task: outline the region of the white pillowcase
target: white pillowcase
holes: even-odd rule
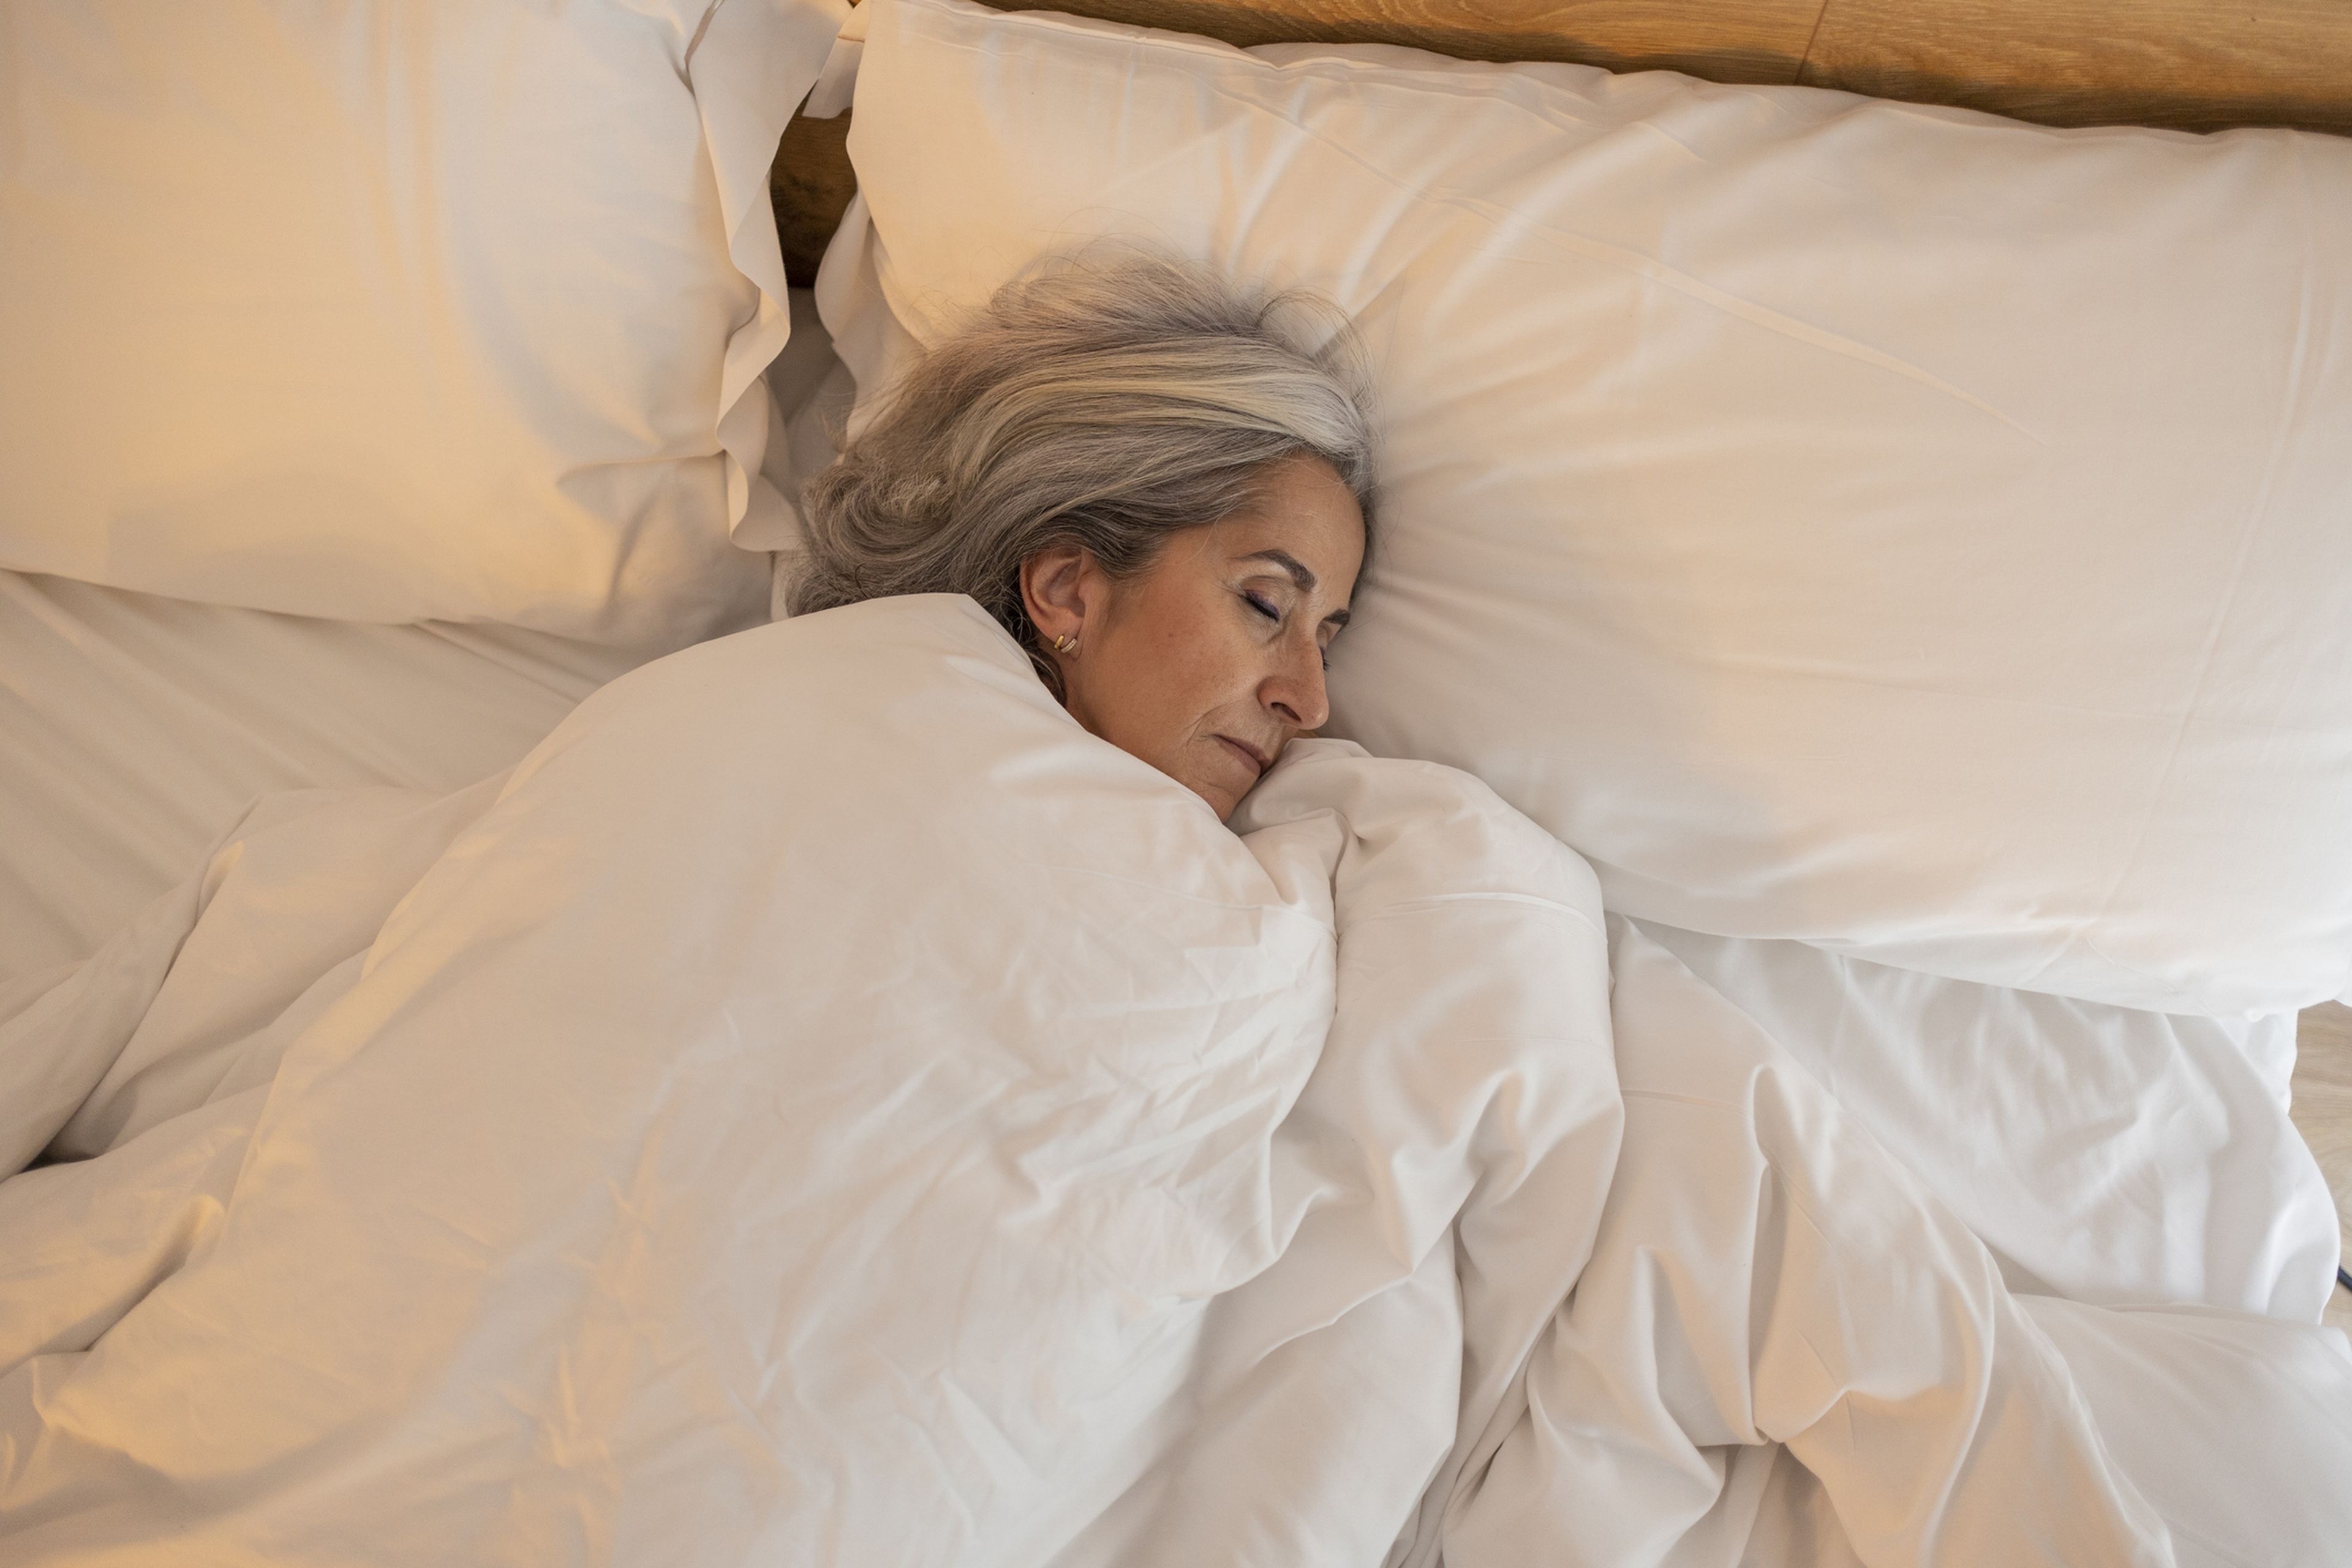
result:
[[[1333,733],[1470,769],[1593,861],[1613,910],[1694,931],[1799,939],[1935,973],[2179,1013],[2252,1014],[2296,1007],[2345,990],[2352,945],[2352,142],[2288,132],[2060,131],[1815,89],[1719,86],[1669,74],[1466,63],[1383,47],[1227,47],[1199,38],[945,0],[869,0],[850,148],[863,191],[818,288],[838,349],[868,390],[890,360],[877,309],[927,342],[1035,257],[1108,235],[1150,241],[1255,279],[1315,285],[1359,313],[1377,359],[1386,426],[1384,534],[1352,628],[1335,647]]]
[[[730,524],[782,506],[759,475],[768,416],[759,376],[786,338],[783,277],[766,185],[779,135],[828,51],[845,0],[381,0],[329,8],[269,0],[189,7],[112,0],[28,0],[0,14],[0,565],[191,598],[352,620],[483,619],[659,649],[758,617],[767,562],[729,543]]]

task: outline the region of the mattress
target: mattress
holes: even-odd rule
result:
[[[0,572],[0,987],[45,975],[89,953],[151,899],[182,879],[257,795],[291,788],[390,784],[451,791],[516,762],[586,694],[637,662],[630,656],[544,634],[491,626],[355,624],[191,603],[50,577]]]

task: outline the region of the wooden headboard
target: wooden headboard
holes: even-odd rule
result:
[[[1281,41],[1394,43],[1477,60],[1569,60],[1622,71],[1667,68],[1717,81],[1819,86],[1911,101],[1958,105],[2054,125],[2145,124],[2202,132],[2242,125],[2284,125],[2352,135],[2352,0],[1073,0],[1034,7],[1203,35],[1243,46]],[[856,186],[845,148],[849,117],[792,121],[771,174],[772,194],[791,281],[805,286]]]

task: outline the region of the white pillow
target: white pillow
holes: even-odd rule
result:
[[[768,423],[758,375],[785,341],[784,282],[766,183],[779,135],[828,50],[845,0],[379,0],[330,8],[277,0],[161,7],[131,0],[26,0],[0,15],[0,565],[191,598],[340,618],[491,620],[658,649],[758,617],[767,562],[729,543],[730,524],[782,504],[758,475]]]
[[[1802,940],[1937,973],[2174,1012],[2277,1012],[2345,990],[2352,938],[2352,142],[2288,132],[2052,131],[1966,111],[1568,66],[1471,64],[1381,46],[1230,47],[1202,39],[945,0],[872,0],[849,146],[863,190],[818,296],[843,357],[870,388],[884,336],[857,311],[859,270],[908,332],[928,342],[1034,257],[1107,235],[1144,239],[1256,279],[1316,285],[1360,313],[1377,362],[1387,428],[1385,532],[1352,629],[1335,646],[1333,733],[1470,769],[1593,861],[1613,910],[1696,931]]]

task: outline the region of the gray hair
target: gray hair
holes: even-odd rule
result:
[[[1354,327],[1335,302],[1302,288],[1266,293],[1187,263],[1147,254],[1093,263],[1066,258],[1003,287],[964,330],[937,344],[887,390],[873,419],[802,492],[806,550],[786,593],[793,615],[889,595],[938,592],[970,594],[1027,650],[1049,688],[1060,695],[1060,679],[1024,609],[1020,564],[1037,551],[1074,544],[1087,550],[1116,582],[1145,573],[1175,533],[1231,516],[1255,499],[1268,466],[1302,453],[1323,458],[1353,493],[1365,517],[1368,565],[1375,486],[1370,382]]]

